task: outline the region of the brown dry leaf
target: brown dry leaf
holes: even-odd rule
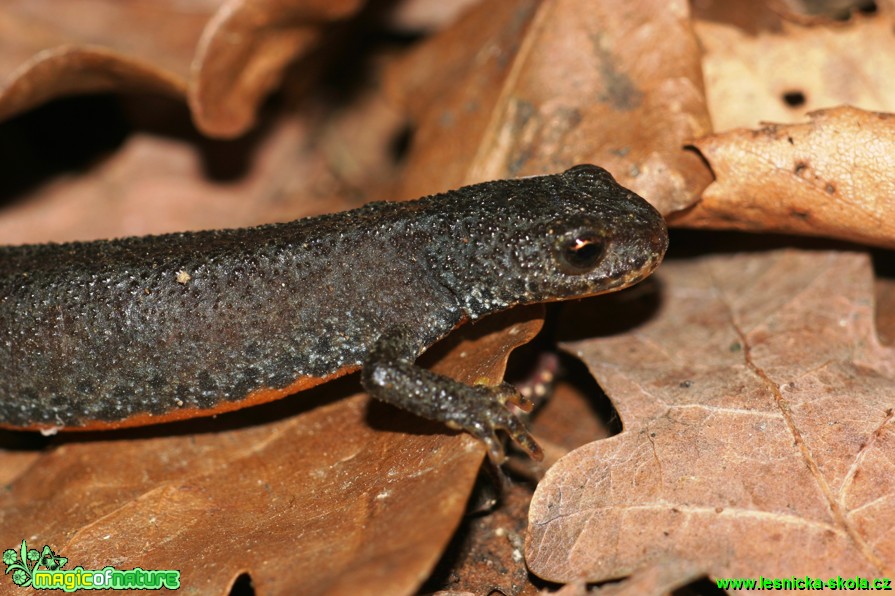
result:
[[[13,73],[0,88],[0,119],[5,119],[58,97],[70,95],[108,91],[148,91],[175,96],[182,94],[185,88],[183,81],[165,71],[139,61],[126,59],[103,48],[83,46],[61,46],[38,53],[18,71]]]
[[[892,398],[895,387],[895,351],[880,346],[873,327],[872,272],[868,257],[862,253],[784,250],[666,262],[659,274],[664,301],[654,319],[631,333],[569,345],[587,364],[615,404],[625,429],[621,434],[575,450],[552,468],[539,486],[531,505],[527,560],[533,572],[552,581],[603,581],[669,561],[679,561],[691,578],[693,566],[712,577],[891,577],[895,568],[895,541],[889,529],[895,513],[895,451]]]
[[[807,25],[780,19],[765,2],[747,1],[696,3],[693,25],[703,50],[703,67],[707,100],[713,128],[719,132],[739,127],[753,127],[761,121],[792,123],[803,121],[807,112],[845,104],[876,111],[895,111],[895,63],[895,38],[892,34],[892,12],[881,10],[872,16],[856,15],[846,22],[813,22]]]
[[[49,0],[13,0],[5,4],[0,15],[0,35],[3,51],[0,60],[0,119],[4,119],[45,102],[66,95],[104,91],[139,91],[166,94],[181,97],[186,94],[197,126],[208,136],[234,137],[246,132],[255,122],[255,112],[265,96],[279,84],[285,67],[318,40],[320,29],[328,23],[349,16],[358,10],[363,0],[302,0],[195,0],[191,2],[158,1],[70,0],[60,3]]]
[[[706,137],[695,142],[712,167],[717,180],[705,190],[701,203],[671,221],[681,226],[740,229],[826,236],[891,248],[895,247],[895,120],[891,115],[866,112],[852,108],[839,108],[812,113],[810,123],[795,125],[768,125],[759,131],[741,130]]]
[[[389,23],[400,30],[413,32],[437,30],[454,21],[471,6],[482,0],[453,0],[449,3],[442,0],[405,0],[390,5]]]
[[[0,118],[4,119],[54,98],[71,94],[113,90],[117,91],[138,90],[182,96],[186,89],[189,66],[197,40],[214,8],[207,2],[184,2],[144,1],[122,3],[116,0],[12,0],[4,3],[0,18]]]
[[[434,447],[428,436],[372,430],[365,419],[367,400],[357,396],[282,420],[225,431],[186,434],[140,433],[127,437],[110,433],[85,442],[65,443],[44,455],[11,486],[0,507],[3,544],[10,545],[27,536],[29,543],[52,544],[54,550],[87,569],[101,569],[110,563],[119,568],[180,569],[183,586],[199,593],[224,594],[241,573],[249,574],[257,593],[410,593],[434,564],[463,511],[468,494],[458,487],[471,485],[481,453],[474,441],[440,435]]]
[[[621,183],[644,195],[665,213],[688,205],[709,181],[708,173],[696,157],[682,148],[687,139],[709,132],[695,38],[689,26],[687,2],[645,0],[624,4],[578,0],[504,2],[492,0],[482,2],[452,27],[428,41],[408,59],[393,66],[391,81],[392,93],[403,100],[417,124],[404,180],[397,194],[403,197],[488,179],[561,170],[576,163],[593,162],[608,168]]]
[[[47,545],[85,568],[100,569],[111,563],[120,568],[181,569],[183,586],[205,593],[224,593],[243,572],[250,575],[257,593],[412,593],[430,573],[458,523],[484,453],[483,445],[466,434],[445,434],[444,428],[359,396],[343,397],[357,388],[353,376],[273,404],[204,421],[192,421],[124,432],[69,435],[23,470],[0,499],[0,544],[12,545],[24,538]],[[541,326],[539,307],[500,314],[469,326],[433,350],[431,357],[441,357],[433,368],[442,373],[463,368],[457,361],[477,363],[458,377],[467,382],[501,379],[509,351],[532,338]],[[327,405],[321,401],[343,398]]]
[[[279,84],[285,67],[297,56],[309,50],[318,40],[322,24],[350,16],[362,6],[361,0],[227,0],[209,23],[202,35],[192,67],[192,76],[189,100],[197,126],[209,136],[232,137],[240,135],[254,125],[256,109],[265,96]]]
[[[35,189],[27,197],[4,209],[0,218],[0,236],[5,244],[82,240],[204,229],[235,227],[289,220],[359,206],[345,197],[345,191],[328,171],[321,155],[307,147],[306,137],[311,133],[312,125],[307,118],[280,117],[267,133],[251,139],[246,146],[221,146],[217,151],[228,155],[215,167],[239,167],[243,174],[232,180],[213,179],[206,174],[209,162],[215,162],[214,149],[206,151],[189,139],[139,133],[131,135],[115,153],[79,176],[61,177]],[[185,123],[179,110],[169,116],[171,122]]]

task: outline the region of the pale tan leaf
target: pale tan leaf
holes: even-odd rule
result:
[[[782,20],[763,2],[749,1],[715,3],[704,12],[697,9],[694,28],[704,49],[703,66],[707,99],[713,127],[717,132],[739,127],[753,127],[762,121],[793,123],[801,122],[808,112],[845,104],[873,111],[895,111],[895,64],[895,40],[891,13],[883,10],[871,16],[855,15],[845,23],[818,22],[803,24]]]
[[[895,352],[879,345],[873,328],[871,267],[867,255],[845,252],[788,251],[712,256],[665,264],[660,273],[664,301],[654,319],[632,333],[569,345],[587,364],[614,402],[625,428],[621,434],[580,448],[558,462],[539,486],[531,506],[527,561],[537,575],[555,581],[600,581],[621,577],[664,560],[692,564],[712,578],[725,577],[891,577],[895,566],[895,540],[888,529],[895,512],[895,452],[892,396],[895,391]]]
[[[891,248],[895,246],[895,118],[890,114],[871,113],[851,108],[838,108],[810,114],[811,122],[797,125],[767,125],[758,131],[740,130],[704,137],[695,143],[711,165],[717,179],[705,191],[701,202],[672,220],[676,225],[793,233],[832,237]]]

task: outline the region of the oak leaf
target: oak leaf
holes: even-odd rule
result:
[[[889,114],[872,113],[847,107],[811,113],[811,123],[788,125],[767,125],[760,130],[738,130],[702,138],[694,142],[713,168],[716,179],[704,192],[701,201],[688,211],[673,219],[676,224],[695,227],[728,228],[826,236],[891,248],[895,247],[895,118]]]
[[[716,256],[666,263],[659,275],[664,297],[656,317],[632,333],[567,345],[586,363],[614,401],[625,430],[619,435],[581,447],[558,462],[538,487],[531,505],[527,560],[533,572],[549,581],[605,581],[675,560],[691,573],[694,564],[710,577],[891,577],[895,566],[895,544],[887,522],[895,515],[895,449],[892,396],[895,391],[895,351],[879,345],[873,325],[872,274],[869,258],[862,253],[787,250]]]

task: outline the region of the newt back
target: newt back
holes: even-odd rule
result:
[[[484,183],[405,203],[374,203],[352,211],[261,227],[151,236],[104,241],[0,247],[0,425],[35,428],[119,426],[211,413],[273,398],[363,366],[382,335],[400,328],[408,356],[413,358],[460,323],[518,304],[585,296],[621,288],[647,276],[661,260],[668,242],[663,219],[648,203],[616,184],[604,169],[581,165],[564,174]]]

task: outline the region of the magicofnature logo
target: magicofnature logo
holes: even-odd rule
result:
[[[12,580],[17,586],[26,587],[32,585],[34,572],[42,568],[49,571],[60,570],[67,562],[68,558],[57,556],[46,544],[41,551],[28,548],[24,539],[19,552],[14,549],[6,549],[2,555],[2,561],[7,567],[5,574],[12,574]]]
[[[105,589],[141,589],[145,590],[176,589],[180,588],[180,570],[146,570],[139,568],[120,570],[108,565],[99,570],[86,570],[80,566],[70,570],[62,568],[68,563],[68,558],[57,555],[46,544],[41,551],[28,548],[24,539],[19,550],[10,548],[2,552],[2,561],[7,567],[5,574],[10,575],[14,584],[21,587],[31,587],[37,589],[57,589],[69,592],[80,590]]]

